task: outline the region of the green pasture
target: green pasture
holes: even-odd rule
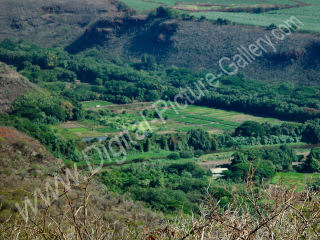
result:
[[[105,101],[95,100],[97,101],[88,101],[80,103],[84,106],[82,107],[87,108],[96,107],[98,106],[102,107],[110,105],[113,105],[113,103]]]
[[[314,173],[310,174],[306,173],[288,172],[280,172],[276,174],[276,176],[272,179],[271,183],[274,184],[283,184],[289,186],[294,187],[298,190],[302,190],[305,189],[306,185],[309,185],[319,180],[320,178],[320,173]]]
[[[256,14],[257,13],[239,12],[219,12],[219,8],[215,11],[197,12],[186,12],[192,15],[199,18],[203,16],[210,20],[215,20],[219,18],[224,18],[236,23],[248,25],[267,26],[271,24],[279,24],[293,16],[294,16],[304,23],[300,30],[316,32],[320,32],[320,13],[319,15],[320,7],[320,1],[316,0],[299,0],[303,3],[308,5],[298,7],[282,9],[264,12]],[[247,6],[250,7],[254,6],[257,7],[264,5],[270,5],[274,4],[281,5],[287,5],[296,6],[298,1],[288,0],[232,0],[228,1],[220,0],[186,0],[182,1],[174,0],[159,0],[155,1],[149,0],[123,0],[128,6],[140,12],[145,12],[150,11],[160,6],[160,5],[168,7],[176,7],[175,4],[187,6],[188,9],[193,10],[209,9],[213,8],[206,6],[201,8],[198,4],[211,4],[230,8],[243,7]]]

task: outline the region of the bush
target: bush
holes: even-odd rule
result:
[[[263,13],[265,11],[264,8],[260,7],[255,9],[254,8],[253,13],[260,14],[258,13]]]
[[[197,150],[194,152],[194,156],[197,158],[201,157],[203,155],[203,151],[201,150]]]
[[[248,177],[252,172],[254,168],[254,171],[253,180],[260,181],[264,179],[270,179],[276,174],[275,167],[271,161],[261,160],[257,160],[252,163],[248,161],[236,164],[231,166],[230,171],[226,171],[224,174],[226,178],[230,178],[235,181],[240,181],[238,180],[244,181],[248,179]]]
[[[182,158],[193,158],[193,153],[190,151],[184,151],[179,153],[181,159]]]
[[[267,29],[265,30],[272,30],[277,28],[277,26],[276,25],[272,23],[273,24],[271,24],[265,28]]]
[[[17,148],[21,150],[25,150],[27,147],[27,142],[25,140],[21,139],[17,140],[14,144]]]
[[[263,126],[260,124],[256,122],[252,121],[247,121],[242,124],[242,125],[237,128],[236,127],[235,134],[236,136],[251,137],[261,137],[266,135],[266,132]]]
[[[302,134],[302,141],[314,144],[316,144],[320,143],[320,119],[315,119],[317,120],[308,121],[306,124],[305,129]]]
[[[167,158],[171,160],[176,160],[180,158],[179,154],[177,153],[172,153],[168,155]]]
[[[312,149],[309,155],[308,156],[306,161],[304,165],[303,166],[303,170],[307,172],[313,173],[314,172],[320,172],[320,148],[315,148],[317,149]]]
[[[148,18],[166,18],[170,19],[179,18],[180,16],[179,12],[173,9],[169,8],[167,8],[160,6],[151,13],[149,14]]]
[[[219,18],[216,20],[216,24],[221,25],[226,25],[231,24],[231,21],[227,20],[228,19]]]
[[[188,145],[192,147],[196,150],[201,150],[205,151],[216,150],[217,148],[217,144],[216,140],[211,137],[208,132],[207,132],[202,129],[193,129],[187,132]]]

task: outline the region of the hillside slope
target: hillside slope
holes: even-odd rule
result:
[[[118,14],[118,3],[111,0],[70,0],[66,1],[62,0],[0,0],[1,9],[0,10],[0,40],[7,38],[25,39],[43,46],[63,46],[71,42],[82,34],[85,28],[90,22],[95,21],[98,17],[107,14],[111,16],[114,12]]]
[[[36,87],[35,86],[34,84],[33,84],[27,79],[5,64],[0,62],[0,113],[5,113],[9,111],[14,102],[17,98],[25,93],[29,90]]]
[[[47,182],[54,190],[54,177],[60,177],[67,184],[67,171],[64,162],[54,157],[36,140],[14,129],[0,126],[0,230],[0,239],[11,239],[15,232],[10,232],[10,227],[11,221],[20,220],[16,204],[23,208],[24,197],[28,196],[32,204],[34,204],[34,190],[40,189],[37,193],[39,214],[34,218],[30,207],[29,214],[30,219],[34,219],[34,223],[39,223],[43,224],[42,219],[46,205],[40,193],[52,200],[53,196],[52,192],[46,192]],[[89,184],[87,189],[88,197],[88,218],[94,225],[96,217],[102,225],[98,227],[104,228],[106,236],[112,236],[112,239],[135,239],[131,234],[143,234],[143,226],[151,227],[159,223],[160,216],[143,207],[138,203],[134,203],[123,196],[119,196],[115,194],[108,193],[103,185],[97,180],[93,179]],[[71,176],[75,176],[75,170],[70,168],[71,175],[69,175],[71,184],[71,188],[65,195],[61,194],[59,198],[53,202],[47,214],[47,223],[55,225],[51,218],[57,221],[61,221],[62,227],[72,228],[74,225],[64,219],[59,218],[65,213],[71,209],[67,206],[69,200],[72,201],[72,207],[77,207],[82,206],[83,197],[85,196],[83,190],[87,183],[81,182],[85,173],[78,170],[80,175],[79,179],[80,185],[76,185],[75,178]],[[29,230],[20,228],[22,236]],[[64,193],[63,185],[59,184],[60,193]],[[79,212],[79,222],[84,220]],[[1,231],[5,228],[7,232]],[[67,239],[77,239],[71,237]],[[64,197],[68,194],[68,198]]]
[[[75,53],[94,47],[99,47],[100,57],[112,59],[119,59],[135,61],[140,60],[143,55],[148,54],[154,56],[158,63],[170,66],[187,67],[199,72],[205,69],[215,72],[219,69],[218,62],[222,57],[231,57],[240,52],[236,49],[242,46],[247,47],[260,38],[264,38],[271,33],[261,27],[234,25],[220,25],[206,20],[184,20],[160,18],[146,18],[146,16],[132,16],[135,12],[129,9],[118,1],[112,0],[98,0],[88,1],[72,0],[68,1],[56,0],[45,1],[41,0],[0,0],[1,7],[0,14],[0,41],[7,38],[23,39],[34,43],[42,47],[67,47],[68,51]],[[240,69],[241,74],[248,78],[255,80],[262,80],[270,82],[289,81],[299,84],[318,84],[320,60],[319,56],[320,34],[302,33],[296,33],[275,44],[278,52],[273,52],[271,48],[267,49],[268,53],[252,62],[244,69]],[[315,41],[316,45],[312,45]]]
[[[268,36],[273,42],[276,52],[269,46],[265,45],[267,52],[262,56],[257,58],[245,68],[239,71],[248,78],[255,80],[262,80],[271,82],[288,81],[303,84],[318,84],[320,60],[318,53],[320,49],[320,34],[295,33],[280,42],[271,37],[271,31],[263,28],[237,25],[219,25],[209,21],[184,20],[157,18],[151,20],[142,16],[135,16],[126,18],[110,17],[101,19],[87,29],[85,34],[67,48],[71,53],[76,53],[92,47],[100,47],[102,57],[116,58],[120,56],[124,59],[139,60],[145,54],[154,56],[158,63],[170,66],[187,67],[199,72],[206,69],[216,72],[219,68],[218,63],[221,58],[225,57],[232,58],[235,54],[239,54],[239,49],[242,45],[246,48],[259,39],[264,39]]]

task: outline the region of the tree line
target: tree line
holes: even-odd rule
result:
[[[41,48],[23,41],[17,42],[6,40],[0,44],[0,60],[16,67],[17,71],[27,77],[32,81],[47,89],[52,90],[74,102],[88,100],[105,100],[117,103],[129,103],[135,101],[154,101],[160,98],[174,100],[174,96],[179,93],[180,88],[189,87],[198,92],[194,84],[207,72],[196,73],[188,69],[158,65],[152,56],[144,55],[140,61],[134,62],[111,61],[98,58],[96,50],[91,50],[81,55],[72,55],[61,49],[57,48],[53,49]],[[320,117],[319,87],[295,86],[289,83],[275,84],[267,84],[262,82],[245,79],[240,75],[221,78],[221,87],[212,89],[208,86],[209,93],[194,103],[199,105],[243,112],[282,119],[302,122]],[[78,79],[83,83],[73,84],[70,89],[70,83],[75,83]]]

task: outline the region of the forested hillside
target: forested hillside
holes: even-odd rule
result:
[[[14,65],[20,73],[27,77],[33,82],[59,93],[75,102],[99,99],[120,103],[129,103],[133,101],[154,101],[160,98],[174,100],[174,96],[179,93],[179,88],[191,87],[200,97],[201,93],[197,87],[197,82],[207,72],[197,73],[185,68],[167,67],[155,63],[152,58],[144,57],[140,62],[119,62],[115,63],[111,61],[98,59],[94,52],[88,56],[75,56],[59,48],[53,49],[40,48],[34,45],[23,42],[4,41],[1,45],[0,60],[8,64]],[[204,82],[210,91],[198,100],[194,97],[196,104],[201,105],[241,111],[265,116],[269,116],[287,120],[303,121],[319,117],[320,112],[319,93],[319,87],[297,86],[291,83],[265,84],[260,81],[247,80],[241,73],[239,75],[221,78],[221,87],[215,88]],[[89,84],[75,84],[76,80]]]
[[[238,25],[224,19],[212,20],[196,18],[185,13],[182,14],[174,10],[156,10],[150,15],[140,15],[121,2],[96,0],[79,4],[77,0],[67,2],[54,0],[50,1],[31,0],[23,1],[10,1],[2,0],[3,10],[1,25],[4,30],[0,35],[0,39],[11,38],[29,40],[43,47],[62,47],[73,53],[88,50],[98,51],[100,58],[112,60],[119,59],[123,60],[138,61],[146,54],[152,56],[158,64],[163,64],[168,67],[173,66],[189,68],[196,72],[200,72],[205,69],[215,73],[219,69],[218,62],[222,57],[230,57],[239,52],[237,48],[241,46],[247,47],[259,39],[269,35],[273,25],[269,28]],[[319,65],[319,34],[298,32],[287,37],[282,41],[275,41],[276,53],[272,50],[240,71],[248,79],[278,83],[280,79],[301,84],[316,85],[319,78],[317,69]]]

